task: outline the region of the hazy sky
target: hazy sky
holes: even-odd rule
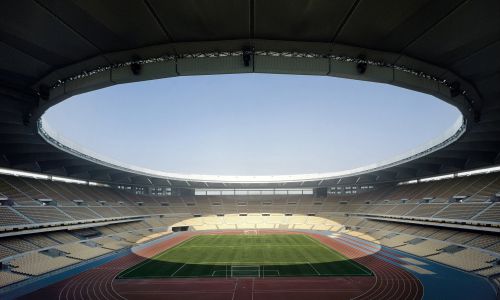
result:
[[[45,116],[48,123],[61,134],[93,151],[116,160],[143,167],[169,172],[227,175],[280,175],[340,171],[387,159],[410,150],[442,134],[459,116],[458,110],[434,97],[387,85],[328,77],[251,74],[180,77],[116,86],[76,96],[50,109]]]

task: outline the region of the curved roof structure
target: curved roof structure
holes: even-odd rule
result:
[[[161,1],[157,0],[89,2],[69,1],[27,0],[23,1],[1,1],[0,6],[0,79],[0,166],[105,182],[163,185],[181,187],[215,187],[328,186],[339,183],[370,183],[410,179],[492,165],[500,163],[500,26],[500,2],[495,0],[475,1],[362,1],[358,0],[314,1],[269,1],[259,0],[237,1]],[[224,181],[157,176],[111,165],[66,149],[48,136],[38,134],[38,120],[46,109],[73,95],[115,84],[184,75],[234,73],[243,72],[286,73],[344,77],[392,84],[431,94],[458,107],[464,115],[464,122],[461,130],[435,147],[421,151],[403,160],[361,172],[308,180]]]

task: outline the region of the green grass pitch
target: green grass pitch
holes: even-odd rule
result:
[[[273,277],[296,276],[361,276],[372,275],[371,271],[312,238],[306,235],[299,234],[287,235],[281,234],[247,235],[225,234],[223,235],[203,235],[195,236],[182,243],[122,272],[118,278],[178,278],[201,277]]]

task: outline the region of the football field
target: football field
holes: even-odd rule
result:
[[[122,272],[118,278],[178,278],[201,277],[258,277],[323,276],[365,276],[373,274],[367,268],[345,257],[333,249],[306,235],[300,234],[268,234],[258,235],[225,234],[221,235],[201,235],[195,236],[174,247],[169,249]]]

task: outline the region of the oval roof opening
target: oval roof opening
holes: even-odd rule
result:
[[[350,170],[405,155],[433,141],[440,140],[461,120],[461,113],[454,107],[432,96],[389,85],[329,77],[293,75],[251,74],[230,75],[187,76],[113,86],[73,97],[49,109],[43,117],[44,125],[48,126],[53,137],[96,156],[129,165],[179,174],[228,175],[251,176],[314,174]]]

